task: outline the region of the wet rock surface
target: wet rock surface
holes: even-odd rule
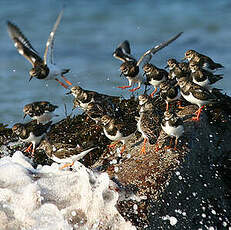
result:
[[[231,98],[220,93],[216,93],[220,100],[219,104],[207,106],[199,121],[192,121],[192,114],[197,110],[197,106],[185,104],[184,109],[178,110],[178,115],[183,118],[185,131],[178,144],[176,150],[165,147],[170,145],[170,138],[161,130],[160,125],[165,108],[165,102],[159,98],[154,98],[156,123],[158,150],[147,142],[147,154],[140,154],[143,141],[140,133],[136,132],[127,145],[125,150],[121,155],[120,148],[123,144],[118,144],[114,150],[107,147],[111,142],[104,136],[102,128],[84,114],[72,117],[68,117],[53,125],[47,136],[36,150],[33,161],[35,165],[52,163],[48,156],[59,149],[71,154],[97,145],[97,148],[85,156],[81,161],[87,167],[107,172],[118,185],[118,189],[122,192],[126,190],[126,194],[135,194],[140,200],[122,199],[117,205],[122,216],[133,223],[139,229],[153,229],[153,225],[157,229],[210,229],[228,229],[231,225],[230,221],[231,215],[231,186],[230,182],[231,168]],[[122,119],[135,126],[134,117],[138,115],[138,101],[133,97],[128,100],[123,99],[116,105]],[[12,135],[11,129],[3,128],[0,132],[0,145],[11,154],[17,150],[25,150],[26,144],[8,145],[8,143],[17,141],[16,137]]]

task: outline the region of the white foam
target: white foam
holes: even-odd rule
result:
[[[50,166],[40,166],[35,169],[33,168],[29,159],[20,152],[16,152],[12,157],[3,157],[0,161],[0,229],[33,229],[40,230],[44,229],[48,230],[59,229],[67,230],[76,229],[118,229],[122,230],[137,229],[129,222],[125,221],[116,208],[119,195],[113,188],[113,183],[109,178],[107,173],[97,173],[85,168],[80,162],[75,162],[73,171],[59,170],[59,165],[54,163]]]

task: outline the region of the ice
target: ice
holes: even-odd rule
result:
[[[0,159],[0,230],[9,229],[47,230],[60,229],[64,230],[75,229],[106,229],[123,230],[136,229],[132,224],[124,219],[117,210],[116,206],[119,196],[114,183],[109,178],[107,173],[94,172],[78,162],[74,164],[73,171],[65,170],[60,170],[58,164],[54,163],[50,166],[38,166],[36,170],[31,166],[31,161],[20,152],[18,151],[11,157],[4,157]]]

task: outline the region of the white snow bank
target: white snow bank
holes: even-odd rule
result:
[[[8,229],[49,230],[59,229],[65,230],[78,229],[82,230],[93,229],[132,230],[136,229],[130,222],[126,222],[116,209],[116,203],[118,199],[118,193],[111,188],[112,183],[106,173],[97,173],[85,168],[80,162],[75,162],[74,171],[59,170],[59,165],[55,163],[50,166],[41,166],[36,169],[32,167],[30,160],[18,151],[11,157],[5,157],[0,160],[0,230]]]

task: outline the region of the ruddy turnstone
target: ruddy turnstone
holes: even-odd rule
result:
[[[147,84],[152,84],[150,85],[154,86],[154,90],[151,94],[150,96],[153,97],[157,90],[157,86],[158,88],[160,84],[168,79],[168,72],[163,69],[161,69],[152,64],[148,63],[143,66],[144,73],[146,76],[146,80]]]
[[[33,120],[37,120],[37,124],[41,123],[44,124],[50,121],[53,117],[58,116],[53,113],[58,106],[54,105],[49,102],[45,101],[37,101],[39,102],[35,102],[25,105],[23,110],[24,114],[24,119],[28,114],[32,119]]]
[[[98,93],[94,91],[91,91],[83,89],[79,86],[73,86],[67,94],[71,94],[75,97],[74,102],[74,108],[78,107],[77,106],[81,107],[84,111],[86,110],[90,102],[95,102],[100,104],[105,102],[112,103],[113,101],[118,99],[119,98],[115,96],[111,96],[103,94]]]
[[[99,103],[92,102],[88,104],[86,111],[85,111],[88,116],[89,117],[97,123],[95,124],[98,124],[103,116],[107,114],[107,112],[106,108],[100,105]]]
[[[108,115],[104,115],[101,119],[100,123],[102,124],[105,136],[109,139],[115,143],[112,144],[108,146],[110,147],[114,147],[117,143],[122,142],[123,144],[123,146],[121,150],[121,153],[123,153],[126,147],[126,142],[133,136],[137,129],[136,130],[136,126],[131,126],[126,122],[119,121],[112,117]]]
[[[114,57],[122,61],[123,62],[121,66],[120,65],[121,75],[124,75],[127,79],[129,83],[127,86],[117,87],[123,89],[124,89],[132,87],[133,84],[137,83],[138,85],[137,87],[130,90],[132,92],[140,88],[141,84],[141,83],[145,83],[143,78],[139,73],[139,66],[141,62],[148,63],[151,59],[154,54],[168,45],[179,37],[182,33],[182,32],[167,41],[160,44],[150,49],[143,54],[138,61],[131,55],[131,52],[129,42],[126,40],[119,45],[116,49],[113,54]]]
[[[179,100],[181,96],[180,90],[178,85],[174,84],[171,83],[171,80],[167,80],[169,81],[162,82],[160,85],[160,96],[165,100],[166,104],[166,111],[170,110],[169,109],[169,103]]]
[[[176,77],[176,79],[181,77],[190,75],[190,73],[189,64],[185,62],[179,62],[175,59],[171,58],[169,60],[168,58],[167,64],[165,68],[169,68],[170,71],[169,74],[168,78],[171,79],[175,79]]]
[[[174,148],[175,150],[178,142],[179,137],[183,134],[184,130],[183,122],[182,118],[178,117],[175,113],[167,111],[164,113],[164,117],[162,121],[161,126],[163,130],[167,135],[171,137],[175,137],[175,144]],[[172,142],[172,139],[171,140]]]
[[[64,169],[64,168],[73,166],[75,162],[81,160],[83,157],[96,148],[97,147],[92,147],[92,148],[85,150],[81,152],[78,152],[74,151],[74,153],[71,151],[67,151],[66,149],[62,149],[62,148],[54,152],[49,153],[46,151],[47,156],[51,159],[57,163],[61,164],[61,163],[65,164],[59,169]]]
[[[20,54],[24,56],[32,65],[33,67],[29,72],[30,76],[30,80],[34,77],[47,80],[54,79],[60,83],[63,87],[68,88],[68,86],[60,81],[57,77],[60,75],[65,81],[68,85],[72,85],[72,83],[67,80],[63,75],[69,71],[69,69],[62,69],[56,65],[54,64],[53,55],[54,39],[55,33],[62,17],[63,13],[63,11],[62,10],[59,14],[48,39],[45,50],[43,59],[39,56],[38,52],[34,49],[29,41],[23,34],[17,26],[9,21],[7,23],[9,35],[10,37],[13,41],[15,46]],[[48,50],[50,55],[48,56]]]
[[[140,115],[141,116],[137,117],[137,129],[142,135],[142,136],[144,139],[143,145],[141,149],[141,154],[147,153],[146,152],[146,143],[148,140],[150,144],[154,144],[157,138],[156,127],[154,118],[153,114],[154,106],[152,102],[147,98],[149,97],[145,95],[141,95],[138,97],[139,101],[140,109],[139,113]]]
[[[189,50],[185,52],[185,57],[182,59],[186,59],[190,62],[192,61],[198,64],[200,67],[205,69],[209,71],[213,71],[219,68],[223,68],[223,65],[216,63],[209,57],[199,53],[194,50]]]
[[[196,115],[198,116],[191,118],[194,120],[199,120],[200,115],[202,110],[204,106],[211,103],[215,103],[217,100],[217,98],[205,88],[201,87],[201,86],[196,84],[193,82],[189,81],[186,77],[183,77],[179,79],[177,84],[180,86],[180,91],[182,96],[189,102],[193,104],[195,104],[200,108],[196,111]]]
[[[223,78],[223,74],[216,74],[216,75],[200,67],[199,66],[199,65],[193,62],[190,62],[189,66],[191,70],[191,77],[194,83],[195,83],[210,90],[212,87],[211,85],[215,83]]]
[[[152,97],[146,94],[141,94],[143,95],[139,95],[138,100],[139,100],[139,104],[138,108],[139,110],[139,114],[141,114],[141,113],[146,111],[146,109],[149,110],[145,107],[151,108],[149,107],[153,105],[153,107],[154,107],[153,103],[153,99],[151,98]],[[151,103],[152,105],[150,105]]]
[[[43,125],[44,124],[37,124],[37,122],[35,121],[31,121],[31,122],[24,124],[20,123],[16,123],[12,128],[13,133],[15,133],[19,138],[22,142],[32,143],[31,144],[31,145],[24,151],[29,152],[31,148],[31,146],[33,146],[32,151],[32,157],[34,156],[34,152],[37,144],[38,145],[41,141],[43,137],[44,138],[46,134],[49,130],[51,126],[52,122],[52,121],[49,122]]]

